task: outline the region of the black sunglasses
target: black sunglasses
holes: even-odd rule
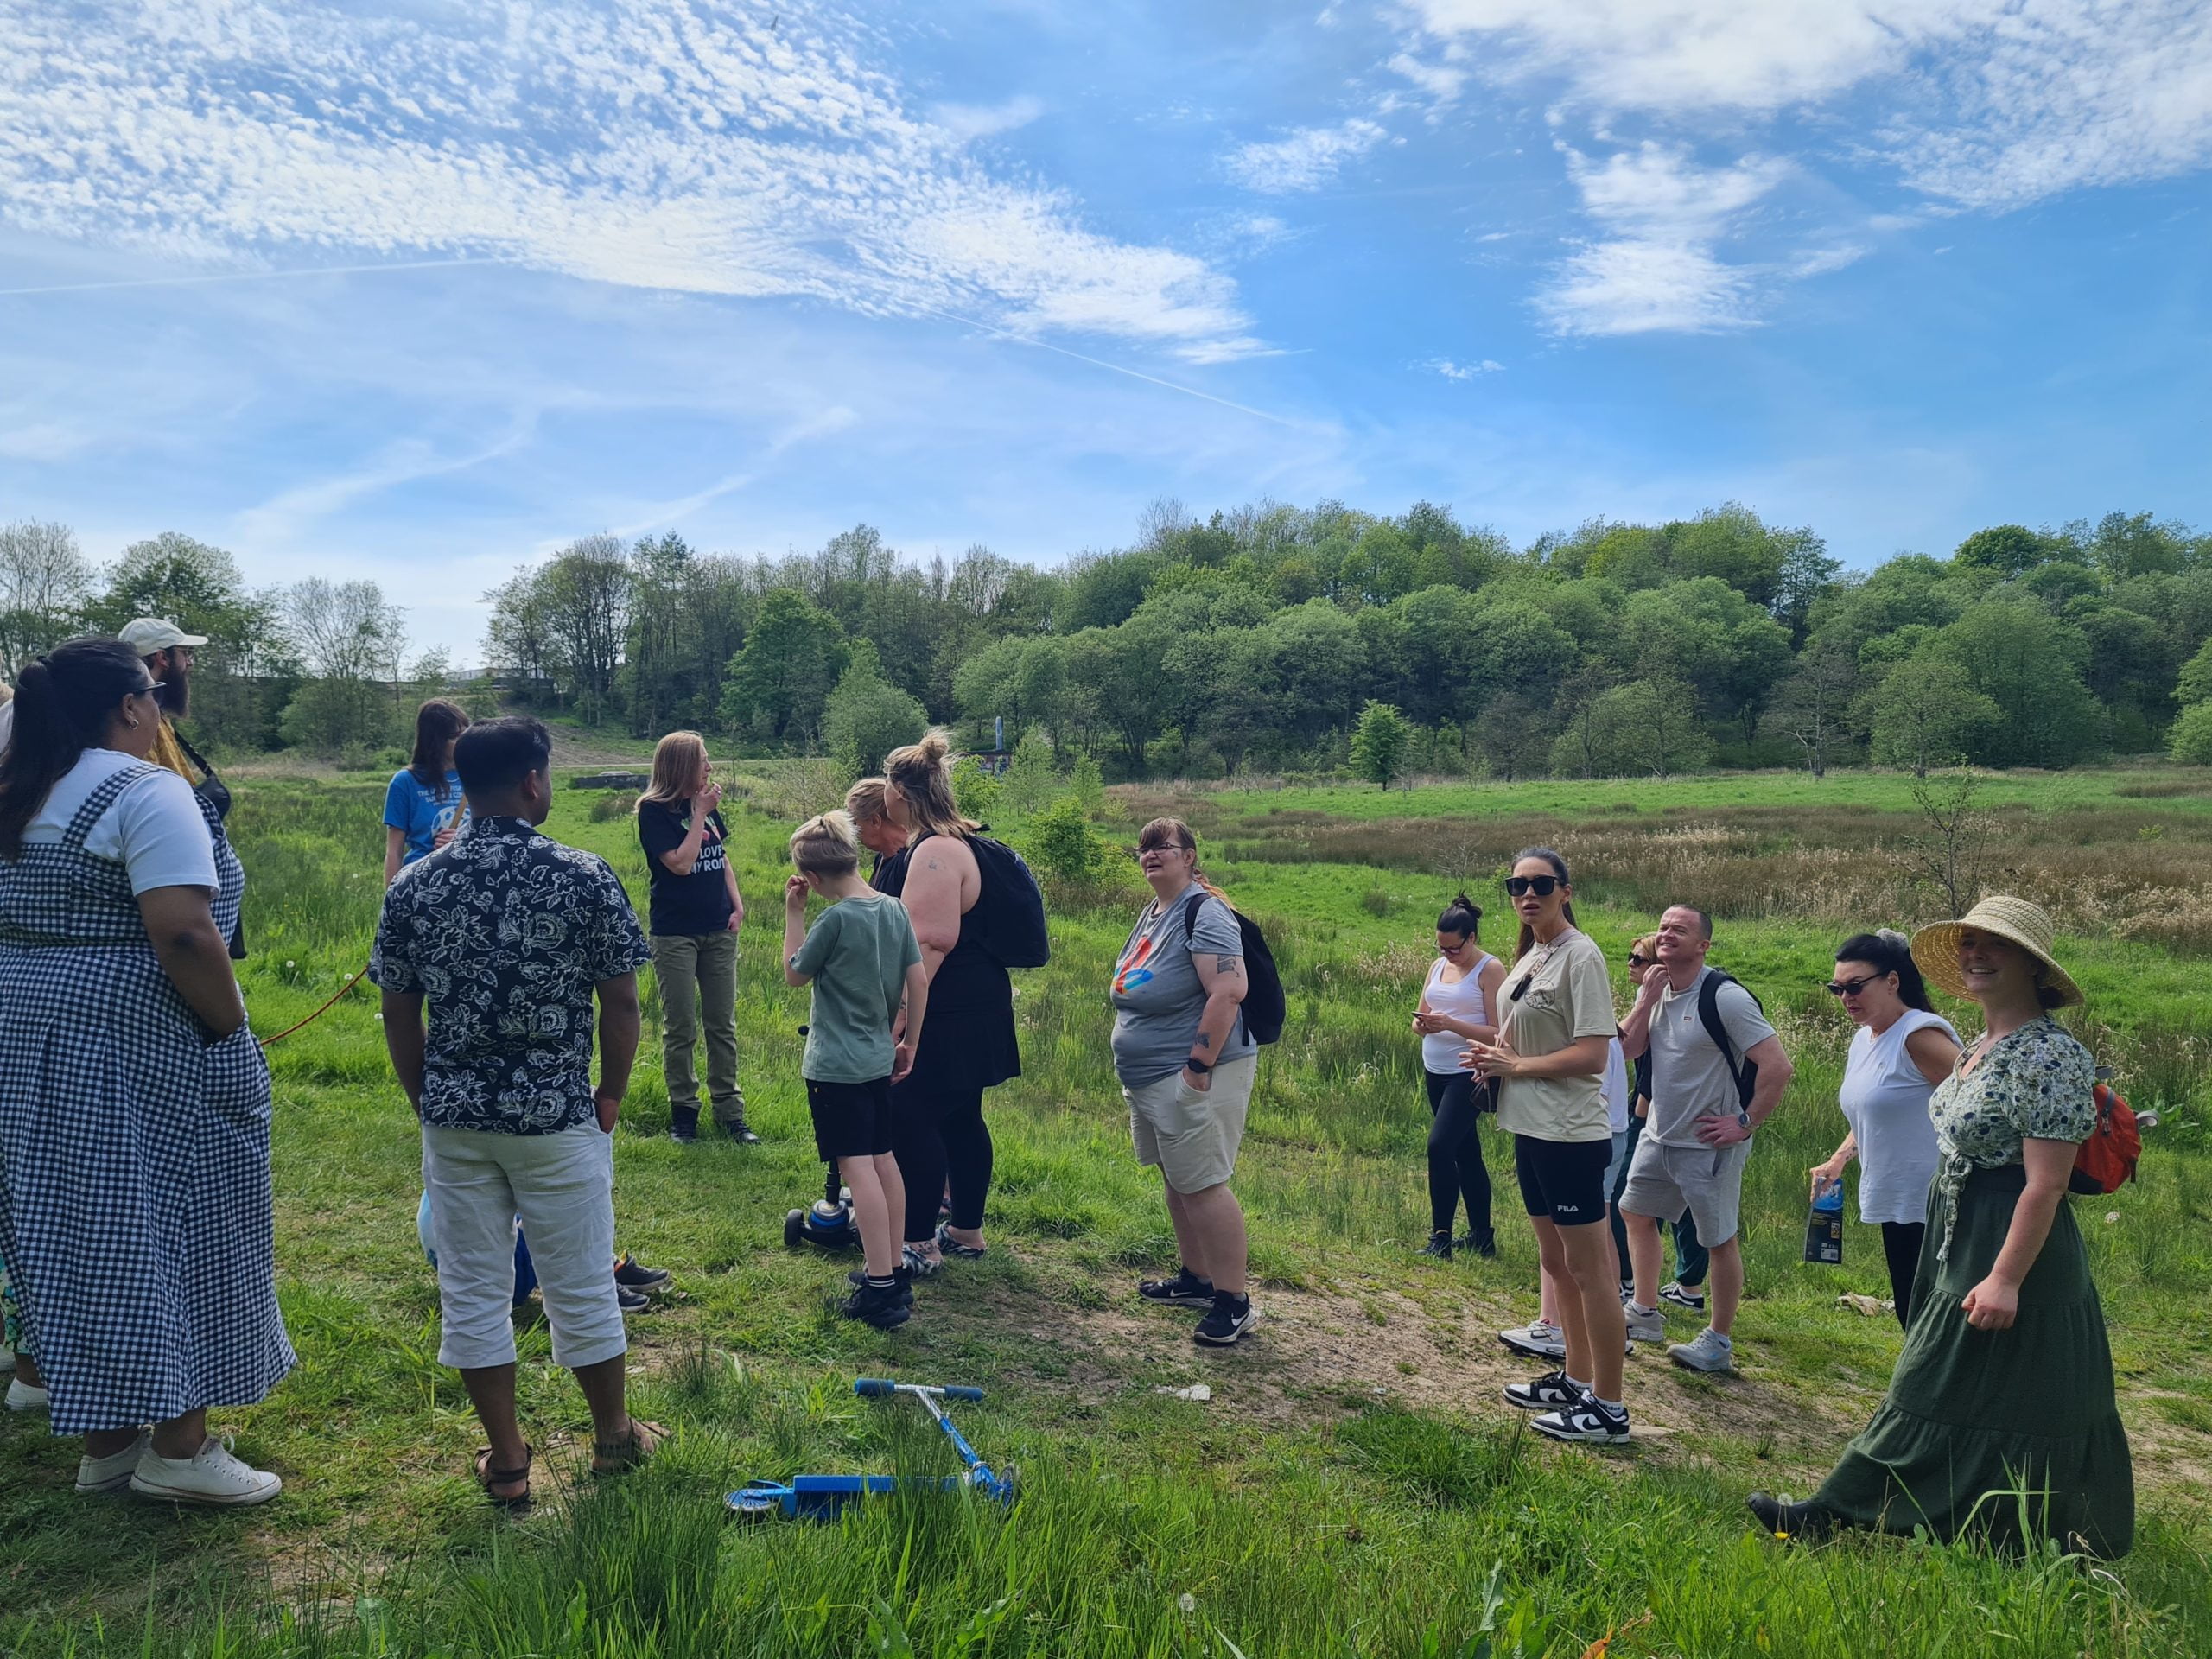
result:
[[[1650,957],[1631,952],[1626,959],[1630,966],[1645,966],[1655,965],[1656,958]]]
[[[1846,982],[1829,982],[1825,988],[1833,995],[1839,997],[1859,995],[1867,985],[1888,976],[1879,975],[1865,976]]]
[[[1564,881],[1554,875],[1547,874],[1535,877],[1509,876],[1504,882],[1505,890],[1510,897],[1517,898],[1533,892],[1539,898],[1549,897]]]

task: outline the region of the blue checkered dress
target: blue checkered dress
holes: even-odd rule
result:
[[[122,769],[92,792],[59,843],[27,843],[15,862],[0,860],[0,1249],[49,1391],[52,1431],[62,1435],[147,1424],[203,1407],[258,1402],[294,1363],[273,1287],[269,1070],[249,1028],[213,1046],[158,963],[123,864],[86,853],[85,837],[118,798],[158,769],[143,765]],[[237,925],[244,874],[217,818],[203,801],[219,877],[213,918],[226,938]]]

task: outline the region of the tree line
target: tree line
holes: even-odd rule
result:
[[[1813,529],[1773,525],[1736,503],[1656,525],[1595,520],[1520,547],[1425,502],[1398,516],[1262,502],[1198,519],[1165,499],[1143,515],[1134,544],[1041,567],[974,547],[956,560],[903,558],[867,525],[835,536],[819,552],[775,558],[705,553],[679,537],[584,537],[490,592],[484,648],[503,698],[648,738],[687,726],[757,753],[828,753],[858,768],[931,721],[956,723],[976,748],[1035,735],[1060,762],[1088,755],[1109,776],[1224,775],[1244,769],[1321,773],[1643,776],[1726,765],[2055,766],[2158,749],[2212,762],[2212,536],[2141,512],[2038,529],[2005,524],[1975,532],[1945,557],[1910,553],[1847,574]],[[17,524],[0,532],[0,670],[63,632],[161,613],[211,637],[200,719],[232,747],[337,751],[395,740],[411,694],[448,676],[437,658],[408,660],[404,619],[372,583],[309,582],[248,594],[226,553],[176,534],[135,545],[108,571],[92,570],[62,526]]]

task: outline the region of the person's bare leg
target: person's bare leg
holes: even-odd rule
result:
[[[1662,1262],[1659,1218],[1623,1210],[1622,1213],[1629,1245],[1634,1285],[1634,1299],[1639,1306],[1648,1309],[1656,1308],[1657,1281]]]
[[[899,1262],[899,1224],[893,1220],[894,1202],[903,1216],[903,1185],[895,1201],[885,1190],[880,1166],[896,1162],[890,1158],[847,1157],[839,1160],[839,1178],[852,1193],[855,1220],[862,1241],[867,1274],[879,1279],[890,1277]]]
[[[1722,1336],[1732,1335],[1732,1324],[1738,1312],[1745,1284],[1745,1272],[1739,1233],[1722,1244],[1709,1247],[1711,1301],[1710,1324]]]
[[[574,1370],[574,1374],[584,1395],[593,1419],[595,1443],[608,1446],[624,1442],[631,1433],[632,1421],[626,1409],[626,1355],[616,1355],[607,1359]],[[512,1368],[508,1368],[510,1385],[512,1378]]]
[[[1542,1276],[1554,1302],[1556,1327],[1560,1331],[1566,1351],[1561,1367],[1568,1379],[1587,1384],[1591,1376],[1592,1357],[1584,1332],[1580,1306],[1580,1293],[1568,1271],[1560,1230],[1548,1217],[1531,1217],[1531,1224],[1538,1241]]]
[[[1198,1239],[1206,1267],[1205,1274],[1217,1291],[1241,1297],[1246,1293],[1248,1245],[1243,1210],[1225,1182],[1183,1196],[1185,1216]]]
[[[1551,1325],[1556,1329],[1560,1328],[1559,1289],[1556,1277],[1548,1267],[1540,1268],[1540,1321]]]
[[[906,1188],[895,1154],[887,1153],[874,1156],[871,1161],[885,1197],[885,1212],[890,1226],[891,1260],[894,1268],[903,1262],[901,1234],[906,1205]]]
[[[1573,1299],[1595,1368],[1591,1387],[1599,1399],[1611,1402],[1620,1401],[1626,1338],[1624,1314],[1618,1298],[1618,1278],[1612,1277],[1611,1247],[1605,1224],[1599,1222],[1554,1229],[1567,1262],[1567,1281],[1561,1288]]]
[[[1212,1281],[1202,1234],[1188,1211],[1189,1198],[1162,1181],[1166,1204],[1177,1243],[1180,1264],[1198,1279]]]
[[[486,1465],[490,1469],[512,1470],[524,1467],[529,1455],[518,1422],[516,1405],[516,1365],[512,1362],[499,1366],[461,1369],[461,1377],[487,1439],[490,1452]],[[492,1495],[498,1497],[519,1497],[523,1481],[500,1483]]]
[[[15,1354],[16,1378],[28,1387],[41,1388],[45,1386],[42,1376],[34,1357],[27,1353],[18,1351]]]

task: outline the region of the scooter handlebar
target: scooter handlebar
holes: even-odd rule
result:
[[[861,1377],[856,1379],[854,1387],[855,1394],[861,1396],[882,1396],[895,1394],[898,1385],[891,1379]]]
[[[945,1398],[966,1402],[981,1402],[984,1397],[984,1390],[979,1387],[966,1385],[950,1385],[942,1391]]]
[[[856,1395],[864,1397],[882,1397],[894,1395],[904,1386],[916,1391],[937,1395],[950,1400],[974,1402],[985,1398],[982,1388],[969,1385],[948,1385],[938,1389],[924,1385],[901,1385],[893,1379],[861,1377],[855,1380],[854,1387]]]

